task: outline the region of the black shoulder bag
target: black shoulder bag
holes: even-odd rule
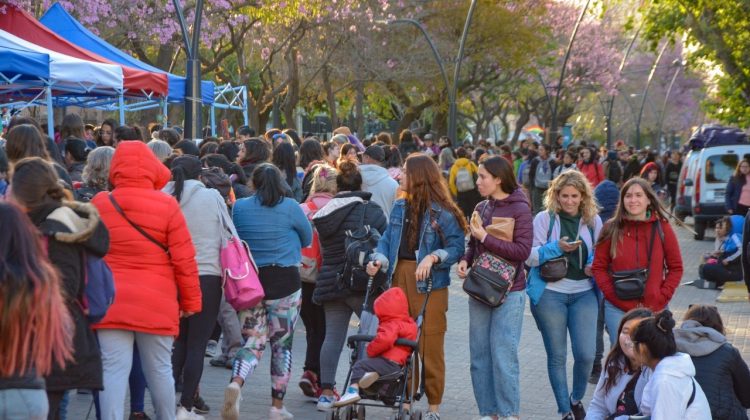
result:
[[[543,281],[548,282],[555,282],[565,278],[568,268],[568,262],[566,256],[563,254],[562,256],[550,259],[540,266],[540,276]],[[549,218],[550,216],[547,238],[547,243],[549,243],[556,218],[554,212],[549,212]]]
[[[482,303],[493,308],[498,307],[504,302],[508,294],[514,283],[516,276],[517,269],[515,265],[487,250],[478,255],[474,260],[467,276],[463,283],[463,289],[469,296]],[[481,215],[482,223],[484,223],[484,212],[488,204],[486,202]]]
[[[616,296],[622,300],[636,300],[642,297],[645,290],[645,285],[648,278],[650,263],[650,259],[647,267],[631,270],[611,272]],[[660,222],[658,219],[653,224],[648,252],[647,256],[651,257],[656,234]],[[638,264],[638,241],[636,241],[636,261]]]
[[[161,248],[168,256],[170,255],[168,247],[159,241],[149,234],[142,228],[129,219],[126,215],[123,210],[114,198],[111,192],[108,196],[111,203],[116,211],[137,231],[143,236],[147,239]]]

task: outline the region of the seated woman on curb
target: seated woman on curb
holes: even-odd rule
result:
[[[630,331],[642,320],[654,315],[648,308],[636,308],[626,313],[621,320],[618,330],[618,338],[606,359],[603,370],[600,376],[591,402],[588,408],[586,419],[591,420],[607,420],[622,416],[638,414],[638,404],[641,399],[643,388],[648,380],[649,370],[643,371],[633,351],[633,344],[630,338]]]
[[[652,317],[642,320],[630,334],[634,347],[634,353],[641,364],[653,372],[643,391],[639,409],[642,414],[653,420],[670,419],[699,420],[712,419],[707,399],[701,387],[695,379],[695,369],[689,355],[677,352],[673,330],[675,323],[670,310],[665,310]]]

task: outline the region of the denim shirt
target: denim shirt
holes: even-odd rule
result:
[[[464,253],[465,239],[465,234],[453,214],[433,202],[431,206],[432,212],[432,217],[426,213],[423,218],[422,225],[420,229],[417,253],[417,263],[430,254],[436,255],[441,261],[432,267],[432,289],[447,288],[450,284],[450,269]],[[402,232],[405,208],[405,199],[400,199],[395,202],[389,218],[389,223],[378,244],[377,251],[371,258],[382,263],[381,270],[386,272],[390,283],[397,261]],[[417,285],[419,293],[427,293],[427,283],[421,280]],[[441,231],[442,235],[436,231],[431,222],[435,222]]]

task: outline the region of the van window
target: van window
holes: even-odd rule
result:
[[[705,174],[706,183],[727,183],[734,171],[738,163],[738,156],[734,154],[726,154],[722,155],[716,155],[710,156],[706,159]]]

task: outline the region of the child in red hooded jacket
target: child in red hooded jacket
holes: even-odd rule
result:
[[[406,361],[411,354],[411,349],[405,346],[395,345],[396,340],[400,338],[411,340],[417,340],[417,326],[414,320],[409,316],[408,302],[405,294],[401,288],[394,287],[388,290],[374,301],[374,311],[379,320],[379,324],[376,336],[367,347],[368,358],[359,360],[353,365],[350,384],[345,393],[334,405],[338,407],[355,403],[360,400],[359,388],[369,388],[380,376],[388,375],[401,370]]]

